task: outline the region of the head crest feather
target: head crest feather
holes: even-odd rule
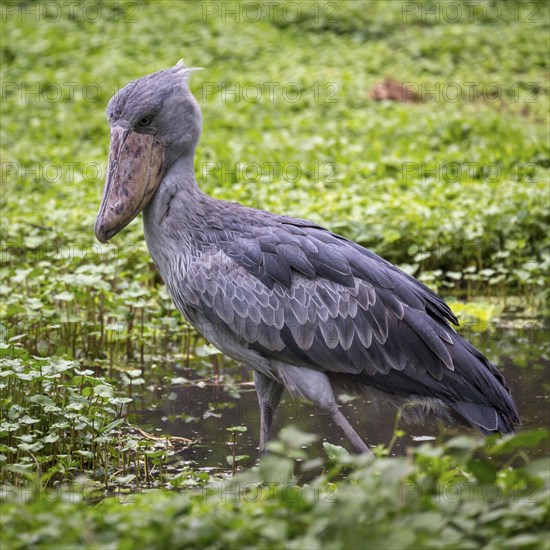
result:
[[[190,74],[197,71],[203,70],[203,68],[199,67],[190,67],[186,66],[182,58],[177,63],[173,68],[176,72],[180,73],[186,80]]]

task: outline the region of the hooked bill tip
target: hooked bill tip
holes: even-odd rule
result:
[[[104,225],[102,224],[98,225],[96,222],[95,231],[95,235],[97,239],[100,243],[105,244],[107,243],[106,233]]]
[[[105,244],[117,233],[116,228],[114,231],[113,229],[109,230],[106,227],[102,214],[100,213],[96,219],[94,229],[95,235],[97,239],[100,243]]]

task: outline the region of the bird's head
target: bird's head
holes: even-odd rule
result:
[[[111,129],[110,151],[107,174],[102,200],[95,225],[95,233],[98,240],[104,244],[133,220],[151,200],[167,170],[182,154],[193,154],[201,133],[201,115],[199,107],[188,86],[188,76],[194,69],[186,67],[181,61],[173,67],[156,72],[129,83],[112,97],[108,105],[107,114]]]

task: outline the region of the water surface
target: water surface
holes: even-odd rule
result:
[[[227,468],[226,458],[230,453],[228,426],[247,426],[247,431],[238,435],[237,454],[248,454],[250,459],[245,465],[254,463],[258,455],[259,429],[259,410],[250,370],[235,363],[226,361],[226,373],[239,382],[237,393],[233,382],[229,388],[212,380],[196,383],[174,384],[156,388],[154,400],[151,393],[144,394],[136,403],[141,409],[138,414],[138,425],[155,432],[199,440],[197,444],[182,452],[182,459],[193,461],[196,467],[214,467]],[[550,362],[548,354],[548,334],[546,330],[533,329],[531,324],[529,331],[513,329],[469,335],[469,339],[493,361],[503,373],[517,403],[524,425],[521,430],[550,426]],[[351,445],[327,414],[310,404],[295,400],[285,393],[275,419],[275,430],[292,423],[301,430],[320,436],[307,453],[312,457],[323,455],[322,442],[326,441],[352,450]],[[396,419],[396,408],[378,399],[368,400],[363,397],[343,404],[342,411],[361,437],[371,446],[381,443],[388,445],[392,438]],[[409,446],[419,445],[429,438],[444,438],[463,433],[478,433],[468,428],[446,426],[433,417],[428,417],[422,425],[399,424],[406,434],[398,440],[392,449],[394,455],[404,454]],[[174,376],[193,377],[193,369],[182,369],[176,364],[171,366]],[[535,457],[549,452],[544,444],[530,452]]]

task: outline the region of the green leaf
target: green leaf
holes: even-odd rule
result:
[[[330,460],[337,462],[342,458],[346,458],[350,456],[348,451],[344,448],[327,442],[323,442],[323,447],[325,452]]]
[[[94,387],[94,395],[105,398],[109,398],[114,396],[114,390],[112,386],[110,386],[101,384]]]
[[[249,455],[236,455],[234,459],[235,463],[242,461],[250,459]],[[226,458],[228,465],[232,466],[233,464],[233,456],[231,455],[227,455]]]
[[[474,474],[479,482],[483,484],[493,484],[496,480],[498,469],[497,465],[489,462],[480,460],[472,459],[467,464],[468,469]]]
[[[66,291],[64,291],[55,295],[54,294],[54,299],[61,301],[65,301],[69,302],[74,300],[74,294],[70,292]]]
[[[523,432],[516,435],[507,436],[496,442],[496,444],[487,452],[498,455],[510,453],[522,447],[531,448],[535,447],[544,441],[548,441],[549,437],[549,431],[544,428],[540,428],[534,430]]]

